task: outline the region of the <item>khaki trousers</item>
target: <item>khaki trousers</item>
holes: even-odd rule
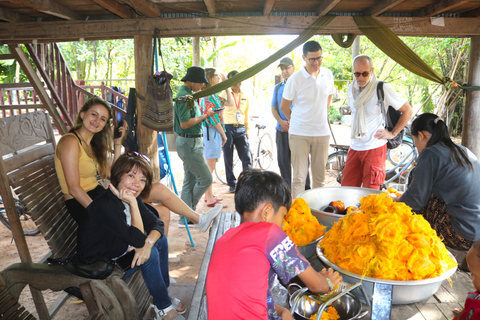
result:
[[[326,165],[328,157],[330,136],[321,136],[317,137],[303,136],[289,134],[289,142],[291,153],[293,171],[292,184],[292,199],[296,198],[299,194],[305,190],[305,183],[308,171],[308,164],[309,154],[311,157],[312,183],[312,188],[325,187],[325,179]]]

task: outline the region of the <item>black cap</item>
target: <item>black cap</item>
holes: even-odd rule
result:
[[[209,82],[206,78],[205,70],[202,68],[197,66],[193,66],[187,69],[187,74],[180,80],[184,82],[188,81],[196,83],[202,83],[209,84]]]

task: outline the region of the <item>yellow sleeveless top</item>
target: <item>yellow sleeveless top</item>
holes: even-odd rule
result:
[[[96,177],[97,173],[96,161],[88,156],[85,151],[81,145],[80,141],[78,141],[80,148],[81,152],[79,160],[79,164],[80,186],[87,192],[96,188],[99,184]],[[57,155],[56,150],[55,151],[54,163],[57,175],[63,194],[69,194],[69,192],[66,181],[62,165],[60,160]],[[72,135],[79,139],[74,133],[68,133],[64,135]]]

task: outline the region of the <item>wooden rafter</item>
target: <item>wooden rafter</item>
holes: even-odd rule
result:
[[[317,8],[316,12],[318,16],[320,16],[328,14],[341,0],[328,0],[326,1],[322,1],[322,4]]]
[[[369,9],[365,10],[364,15],[370,15],[375,17],[387,11],[391,10],[391,9],[405,1],[406,0],[382,0],[384,1],[379,1]]]
[[[130,5],[137,13],[138,14],[147,17],[158,17],[162,14],[161,13],[160,9],[157,4],[155,4],[148,0],[122,0],[119,2],[124,2]]]
[[[263,15],[265,16],[269,16],[272,10],[276,0],[265,0]]]
[[[0,20],[6,21],[9,22],[19,22],[28,20],[25,17],[10,10],[2,9],[0,7]]]
[[[443,0],[438,2],[419,10],[412,13],[412,16],[419,17],[431,17],[445,12],[453,9],[471,1],[473,0]]]
[[[107,10],[120,17],[126,19],[133,18],[133,15],[131,9],[126,6],[119,3],[118,1],[114,0],[92,0],[96,3]]]
[[[205,5],[208,11],[210,17],[215,17],[216,13],[215,0],[204,0]]]
[[[479,8],[472,10],[464,12],[463,14],[462,12],[462,17],[470,17],[475,18],[480,17],[480,8]]]
[[[81,20],[84,18],[73,11],[62,5],[53,0],[8,0],[18,5],[22,5],[31,8],[40,12],[61,18],[67,20]]]
[[[6,23],[0,24],[0,43],[25,43],[36,39],[40,42],[65,41],[76,41],[80,38],[90,40],[132,38],[136,35],[151,35],[154,29],[158,28],[163,37],[194,37],[238,35],[299,34],[319,17],[311,16],[270,16],[244,16],[235,18],[223,19],[205,17],[191,18],[179,18],[123,19],[109,20],[108,24],[99,20],[14,23]],[[429,18],[393,17],[380,17],[375,18],[391,29],[396,34],[402,36],[428,36],[455,37],[469,35],[480,35],[480,19],[472,18],[444,18],[445,28],[440,28],[431,25]],[[342,16],[336,16],[330,24],[319,30],[317,34],[328,35],[334,33],[344,33],[361,34],[352,17]]]

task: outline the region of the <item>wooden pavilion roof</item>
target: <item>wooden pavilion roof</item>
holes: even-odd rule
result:
[[[238,35],[273,34],[298,34],[321,15],[332,14],[338,16],[328,25],[318,34],[345,33],[361,34],[352,19],[352,15],[370,15],[376,17],[399,35],[426,36],[468,36],[480,34],[480,0],[444,0],[440,1],[422,0],[418,1],[406,0],[244,0],[238,1],[216,0],[0,0],[0,43],[23,43],[29,41],[43,42],[123,38],[130,38],[136,35],[152,34],[155,28],[160,29],[162,37]]]

